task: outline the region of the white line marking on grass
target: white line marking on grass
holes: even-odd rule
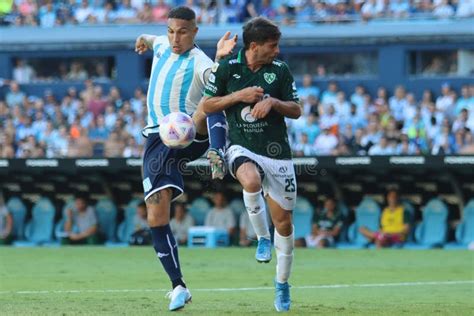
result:
[[[474,284],[474,280],[460,280],[456,281],[431,281],[411,282],[389,283],[378,283],[356,284],[343,284],[321,285],[292,286],[292,289],[327,289],[350,288],[390,287],[395,287],[430,286],[451,285]],[[86,289],[82,290],[34,290],[12,291],[0,291],[0,294],[17,294],[21,295],[36,294],[70,294],[93,293],[126,293],[135,292],[139,293],[148,292],[166,292],[170,289],[105,289],[89,290]],[[246,288],[212,288],[190,289],[195,292],[230,292],[249,291],[270,290],[274,290],[274,287],[248,287]]]

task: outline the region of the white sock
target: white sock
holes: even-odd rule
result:
[[[264,200],[260,191],[253,193],[248,192],[243,189],[243,197],[244,203],[248,212],[250,221],[253,227],[258,239],[262,237],[270,239],[270,234],[268,226],[267,216],[265,204]]]
[[[276,274],[276,281],[279,283],[286,283],[289,278],[292,266],[293,259],[294,239],[294,227],[292,227],[293,231],[289,236],[282,236],[278,233],[276,228],[274,234],[274,244],[276,252],[277,259]]]

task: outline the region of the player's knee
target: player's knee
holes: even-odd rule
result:
[[[291,217],[291,213],[286,211],[285,215],[274,217],[273,218],[272,217],[275,228],[280,235],[283,236],[288,236],[292,233],[293,227]]]
[[[248,192],[258,192],[261,188],[261,180],[260,175],[256,172],[244,172],[239,178],[241,184],[244,190]]]

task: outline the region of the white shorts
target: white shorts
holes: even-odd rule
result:
[[[295,205],[297,194],[297,187],[293,160],[286,160],[274,159],[253,153],[253,152],[239,145],[231,145],[226,152],[226,159],[229,166],[232,166],[236,158],[241,157],[246,157],[257,163],[262,169],[265,176],[262,182],[262,188],[265,196],[269,196],[285,210],[293,210]],[[229,168],[233,177],[235,178],[235,176],[232,172],[232,168]]]

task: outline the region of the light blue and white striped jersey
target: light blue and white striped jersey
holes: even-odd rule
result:
[[[148,116],[147,125],[143,130],[143,135],[146,136],[150,133],[158,132],[158,126],[161,119],[166,115],[172,112],[183,112],[191,115],[195,111],[203,93],[206,81],[205,76],[206,70],[212,68],[213,62],[203,51],[196,47],[183,54],[176,54],[172,52],[167,36],[157,36],[153,44],[153,60],[148,90],[147,97]]]

